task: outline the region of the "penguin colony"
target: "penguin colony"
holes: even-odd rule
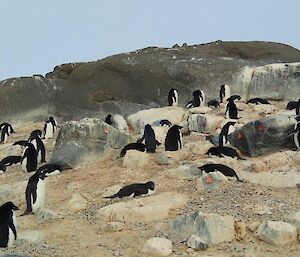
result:
[[[65,167],[55,163],[42,164],[46,161],[46,153],[43,140],[52,138],[58,128],[57,122],[53,117],[49,117],[45,122],[43,130],[36,130],[32,131],[28,139],[21,140],[13,143],[13,146],[18,146],[23,148],[23,152],[21,156],[7,156],[0,161],[0,174],[6,172],[10,166],[20,164],[23,172],[33,172],[28,181],[25,191],[25,195],[26,209],[21,216],[33,213],[44,206],[45,198],[45,185],[47,177],[61,173]],[[230,119],[222,128],[219,138],[219,146],[213,147],[208,150],[206,154],[221,157],[228,156],[240,160],[244,160],[234,148],[227,146],[230,132],[230,128],[235,126],[235,120],[239,119],[237,106],[234,102],[242,99],[239,95],[231,95],[230,86],[221,84],[219,93],[220,101],[213,99],[207,102],[208,107],[221,108],[220,103],[227,101],[224,115]],[[17,228],[15,211],[20,209],[15,204],[9,201],[0,206],[0,247],[11,247],[17,238]],[[146,123],[142,138],[123,147],[120,154],[120,158],[124,157],[128,150],[136,150],[149,153],[155,153],[156,149],[161,143],[157,141],[155,133],[151,125]],[[168,120],[164,119],[157,122],[160,126],[168,128],[165,140],[164,147],[166,151],[177,151],[181,149],[183,145],[182,134],[181,130],[183,127],[179,124],[173,124]],[[135,197],[147,195],[153,193],[155,189],[155,184],[152,180],[145,183],[137,183],[126,185],[115,194],[105,197],[109,199],[122,198],[131,196]],[[199,168],[199,173],[204,172],[208,173],[218,171],[229,177],[234,177],[238,182],[242,182],[237,173],[231,168],[220,163],[218,164],[205,164]],[[108,114],[105,120],[106,123],[124,132],[128,132],[128,127],[124,118],[118,114],[114,115]],[[192,108],[204,106],[205,102],[205,93],[199,89],[192,93],[193,100],[189,101],[186,105],[187,108]],[[11,133],[16,133],[11,125],[7,122],[0,124],[1,138],[1,143],[6,143]],[[296,117],[295,124],[294,130],[287,136],[293,136],[296,147],[300,150],[300,119]],[[173,88],[168,92],[168,106],[178,106],[178,89]],[[298,116],[300,107],[300,98],[298,102],[294,101],[289,102],[286,108],[290,110],[296,109],[296,113]],[[270,104],[267,100],[259,98],[254,98],[247,101],[247,104]]]

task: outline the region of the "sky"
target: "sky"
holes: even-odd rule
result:
[[[300,49],[299,22],[300,0],[212,0],[103,0],[0,0],[0,80],[13,77],[28,76],[35,74],[40,74],[44,75],[58,65],[64,63],[98,60],[111,55],[151,46],[170,47],[175,44],[200,44],[218,40],[229,41],[250,41],[255,40],[281,42]]]

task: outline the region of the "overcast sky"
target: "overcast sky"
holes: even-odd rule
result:
[[[102,0],[0,0],[0,80],[11,77],[28,76],[35,74],[44,74],[52,70],[56,65],[70,62],[98,60],[110,55],[125,52],[150,46],[170,47],[176,43],[200,44],[217,40],[230,41],[248,41],[255,40],[272,41],[286,43],[300,49],[299,22],[300,0],[250,0],[246,1],[236,0],[190,0]]]

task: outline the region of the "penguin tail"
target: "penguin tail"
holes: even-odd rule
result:
[[[245,158],[239,157],[238,156],[238,160],[247,160]]]
[[[237,182],[244,183],[246,182],[242,180],[237,176],[236,175],[237,180]]]
[[[115,194],[113,195],[104,197],[102,198],[108,199],[112,199],[117,197],[117,194]]]

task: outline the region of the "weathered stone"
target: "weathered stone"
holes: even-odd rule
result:
[[[197,190],[201,190],[199,191],[206,190],[213,190],[222,188],[227,186],[229,181],[227,177],[222,174],[221,172],[217,171],[216,172],[212,172],[208,173],[202,172],[202,177],[198,179],[197,178],[196,186]]]
[[[171,229],[175,231],[180,237],[186,238],[191,234],[199,236],[206,242],[210,244],[215,244],[223,242],[228,242],[232,241],[235,237],[234,230],[234,218],[231,216],[222,216],[218,214],[214,213],[209,213],[196,212],[186,215],[180,216],[170,221],[170,225]]]
[[[158,237],[154,237],[146,241],[142,250],[143,253],[152,255],[157,256],[167,256],[171,254],[172,252],[172,242],[169,240],[165,238]]]
[[[124,156],[122,165],[125,167],[130,168],[141,167],[147,165],[149,162],[149,154],[145,152],[141,152],[136,150],[129,150],[125,153],[127,154]]]
[[[209,132],[211,133],[215,131],[220,125],[224,119],[224,118],[220,116],[212,115],[206,114],[208,115],[195,114],[191,114],[193,115],[189,115],[188,121],[189,129],[190,131],[201,132]]]
[[[106,232],[113,232],[122,231],[124,228],[124,223],[120,222],[108,222],[108,223],[102,226],[101,226],[100,230]]]
[[[40,224],[48,222],[52,222],[60,217],[54,212],[48,209],[44,208],[40,208],[33,214],[35,214],[35,218],[38,224]]]
[[[185,178],[198,177],[202,176],[201,171],[195,166],[183,165],[173,169],[167,170],[166,172],[169,177],[181,178]]]
[[[188,200],[186,196],[175,192],[168,192],[157,195],[139,198],[136,198],[130,201],[124,202],[119,202],[103,207],[98,210],[97,217],[100,219],[111,221],[129,221],[133,222],[150,221],[156,221],[164,219],[168,217],[171,210],[179,208],[185,206]],[[165,200],[168,199],[168,201]]]
[[[74,167],[88,163],[92,161],[104,159],[110,157],[115,157],[119,156],[120,150],[132,140],[129,135],[118,130],[98,119],[86,119],[88,118],[77,121],[71,121],[64,124],[59,133],[53,152],[52,157],[50,162],[59,162]]]
[[[76,212],[85,209],[87,205],[87,200],[84,198],[78,193],[74,193],[68,204],[68,209]]]
[[[198,107],[190,108],[189,110],[191,114],[203,114],[212,113],[213,110],[209,107],[205,106],[200,106]]]
[[[129,115],[128,118],[129,123],[136,133],[138,133],[144,129],[145,125],[154,123],[161,120],[165,119],[169,120],[172,124],[179,124],[183,121],[185,116],[186,116],[186,112],[183,108],[176,106],[169,106],[171,107],[155,108],[154,108],[146,110],[142,110],[134,114]]]
[[[22,240],[27,241],[27,242],[36,244],[40,245],[44,243],[44,241],[45,233],[43,231],[39,230],[24,230],[18,233],[18,240]]]
[[[229,140],[232,145],[236,147],[241,151],[251,156],[257,156],[277,151],[284,149],[292,149],[296,147],[293,141],[293,137],[287,135],[292,131],[294,126],[296,122],[294,116],[281,115],[277,115],[271,115],[264,119],[254,121],[249,123],[238,129],[229,136]]]
[[[275,245],[285,245],[290,244],[297,241],[297,228],[291,224],[281,221],[264,221],[258,228],[255,234],[259,239],[267,243]]]
[[[155,161],[157,164],[164,165],[175,164],[179,162],[180,161],[184,160],[189,156],[189,152],[187,150],[181,149],[182,150],[174,151],[164,151],[156,155]]]
[[[6,202],[9,196],[11,191],[8,186],[3,186],[1,187],[0,188],[0,202]]]
[[[235,234],[236,240],[238,240],[239,241],[244,239],[247,235],[246,225],[243,221],[239,220],[235,220],[234,226],[235,228]]]
[[[260,221],[254,221],[252,222],[247,225],[247,229],[248,229],[252,232],[256,231],[259,226],[261,223]]]
[[[187,240],[187,245],[188,247],[193,249],[194,250],[198,251],[199,250],[205,250],[207,249],[209,245],[200,237],[195,235],[191,235]]]

